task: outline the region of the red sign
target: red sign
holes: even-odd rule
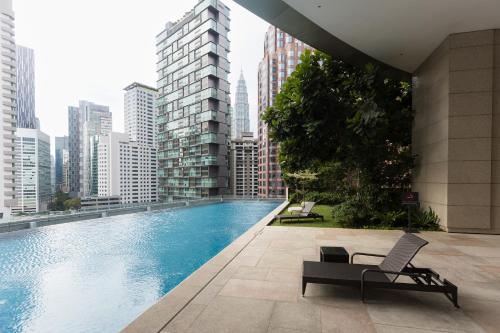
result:
[[[418,196],[418,192],[407,192],[403,194],[402,199],[402,204],[407,205],[417,205],[419,201]]]

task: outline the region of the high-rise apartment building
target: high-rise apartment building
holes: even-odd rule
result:
[[[156,132],[155,126],[157,114],[156,113],[155,103],[157,96],[157,89],[135,82],[125,88],[124,103],[125,131],[128,135],[130,140],[142,144],[156,146],[156,140],[155,136]]]
[[[270,140],[266,123],[261,120],[262,113],[269,107],[273,105],[275,99],[287,77],[293,72],[304,50],[310,47],[279,29],[275,27],[270,26],[265,36],[264,45],[264,56],[259,65],[258,80],[258,116],[259,170],[259,196],[266,198],[277,198],[284,197],[286,193],[286,188],[281,176],[281,172],[278,159],[278,145]]]
[[[80,111],[78,107],[74,107],[70,106],[68,109],[68,140],[69,162],[69,190],[70,196],[75,197],[80,195],[80,150],[81,152],[80,143]]]
[[[159,111],[158,124],[159,192],[161,200],[171,200],[215,196],[224,194],[228,185],[228,141],[230,133],[230,105],[228,75],[229,71],[229,63],[227,59],[230,44],[227,36],[229,29],[229,8],[218,0],[203,0],[176,23],[168,22],[164,31],[157,36],[158,71],[158,97],[157,104]]]
[[[157,169],[156,148],[152,145],[131,141],[127,133],[113,133],[99,137],[98,152],[98,197],[106,197],[119,196],[122,203],[134,203],[157,202]]]
[[[98,197],[110,197],[119,196],[122,203],[156,202],[158,198],[157,167],[156,126],[155,128],[156,109],[154,105],[157,93],[154,88],[135,82],[125,88],[124,101],[124,112],[126,133],[112,133],[98,137]]]
[[[67,193],[69,184],[67,179],[68,171],[66,171],[66,178],[64,174],[65,162],[68,169],[69,155],[69,139],[67,135],[62,137],[55,137],[55,184],[56,190],[61,190]]]
[[[230,186],[231,192],[234,196],[253,197],[258,197],[258,141],[253,136],[253,132],[243,132],[240,137],[231,140],[230,159]]]
[[[245,80],[242,71],[237,84],[236,91],[235,102],[232,115],[232,138],[242,138],[242,133],[246,133],[250,132],[249,106],[248,99],[248,94]]]
[[[35,116],[35,86],[34,53],[33,49],[18,45],[17,44],[16,51],[17,79],[17,127],[22,128],[28,128],[33,129],[37,128],[37,120]]]
[[[70,194],[74,196],[88,196],[97,195],[98,191],[98,169],[97,167],[98,155],[97,149],[99,136],[111,133],[112,127],[112,114],[109,110],[109,107],[92,103],[87,101],[79,101],[79,107],[69,107],[68,111],[69,121],[68,121],[70,172]]]
[[[1,38],[0,49],[0,77],[1,81],[0,90],[0,113],[2,116],[0,128],[0,219],[7,219],[10,215],[11,207],[16,204],[15,195],[15,142],[16,120],[16,47],[14,37],[14,16],[11,0],[2,0],[0,3],[0,34]]]
[[[16,179],[17,205],[13,207],[12,212],[37,212],[47,210],[47,206],[52,194],[51,181],[50,137],[38,129],[18,128],[16,134]]]

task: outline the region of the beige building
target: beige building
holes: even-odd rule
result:
[[[470,1],[466,0],[419,1],[411,2],[387,1],[382,5],[376,1],[365,1],[361,10],[359,2],[347,1],[333,1],[314,4],[298,0],[235,0],[240,4],[272,24],[306,42],[310,45],[354,65],[376,64],[387,77],[413,80],[413,103],[416,114],[413,129],[413,150],[418,156],[412,189],[419,192],[422,206],[432,208],[440,216],[442,227],[451,232],[500,233],[500,14],[500,2],[485,0]]]
[[[265,198],[280,198],[285,197],[286,192],[286,188],[281,176],[281,172],[278,161],[278,146],[270,140],[266,123],[261,120],[261,115],[268,107],[273,105],[275,99],[287,77],[294,71],[302,53],[305,49],[310,47],[276,27],[270,26],[265,36],[264,43],[264,53],[263,58],[259,65],[258,78],[258,151],[259,164],[258,168],[259,178],[259,196]]]
[[[0,77],[1,81],[0,90],[0,112],[2,116],[0,130],[0,220],[9,218],[12,206],[16,205],[15,184],[15,152],[16,110],[16,47],[14,37],[14,14],[11,0],[2,0],[0,3],[0,32],[1,38],[0,53]]]
[[[234,196],[247,197],[258,197],[258,141],[253,136],[253,132],[242,132],[240,137],[231,140],[230,157],[230,191]]]

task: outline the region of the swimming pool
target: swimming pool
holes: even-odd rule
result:
[[[132,214],[64,224],[11,233],[0,234],[0,332],[40,332],[117,332],[193,272],[279,205],[277,202],[233,201],[164,211]]]

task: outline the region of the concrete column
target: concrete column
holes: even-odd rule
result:
[[[449,231],[466,232],[491,232],[500,233],[500,213],[500,162],[500,140],[496,143],[496,137],[500,138],[500,116],[497,122],[496,114],[500,115],[498,96],[499,77],[498,40],[499,31],[490,30],[449,35],[415,73],[414,84],[414,106],[416,113],[413,131],[414,151],[418,156],[413,186],[414,190],[419,192],[423,206],[432,207],[440,216],[443,227]]]

